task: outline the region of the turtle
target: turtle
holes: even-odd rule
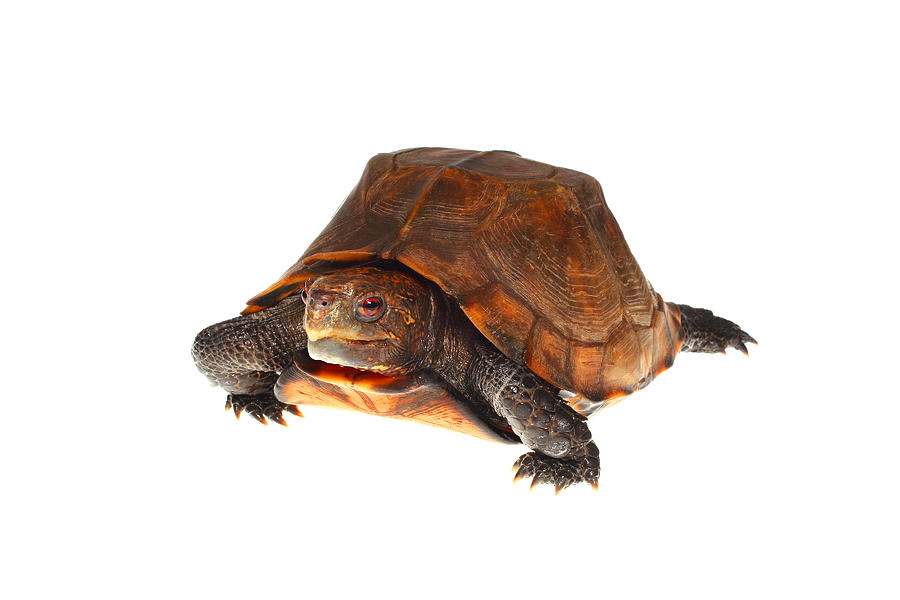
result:
[[[302,416],[297,404],[343,408],[430,424],[491,440],[525,444],[529,450],[513,464],[514,480],[531,477],[531,486],[547,483],[559,490],[583,481],[597,488],[600,456],[586,421],[588,416],[645,386],[670,366],[679,352],[722,352],[733,347],[747,355],[746,343],[757,342],[734,323],[703,309],[664,301],[646,279],[628,247],[597,180],[587,174],[530,160],[508,151],[477,151],[442,148],[415,148],[371,157],[358,183],[319,236],[277,282],[249,300],[241,315],[201,330],[191,349],[197,368],[228,393],[225,409],[285,425],[283,411]]]

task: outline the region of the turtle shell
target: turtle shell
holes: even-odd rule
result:
[[[447,384],[435,377],[422,374],[412,377],[391,377],[312,360],[306,351],[298,351],[277,381],[274,390],[279,400],[288,404],[298,404],[356,411],[380,416],[413,421],[464,433],[490,441],[517,442],[518,439],[507,424],[479,413],[469,404],[461,400]]]
[[[507,151],[480,152],[437,148],[420,148],[373,156],[358,183],[323,232],[277,283],[249,301],[245,313],[255,312],[299,291],[306,279],[352,264],[379,259],[398,261],[438,285],[455,300],[479,331],[509,358],[525,363],[532,371],[558,387],[578,393],[589,403],[599,403],[637,390],[670,365],[679,348],[679,314],[662,300],[644,277],[606,203],[599,182],[586,174],[533,161]]]

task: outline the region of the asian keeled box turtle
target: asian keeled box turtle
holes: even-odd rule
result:
[[[745,343],[755,341],[735,324],[702,309],[665,302],[650,285],[632,255],[596,181],[586,174],[529,160],[510,152],[420,148],[372,157],[358,183],[323,232],[278,282],[250,300],[242,316],[208,327],[197,335],[191,352],[199,370],[229,393],[225,408],[284,424],[283,409],[300,415],[297,404],[338,407],[429,423],[489,439],[522,442],[531,449],[514,464],[515,475],[561,488],[584,480],[596,486],[599,469],[598,451],[585,420],[589,414],[646,385],[682,352],[723,352],[728,346],[746,352]]]

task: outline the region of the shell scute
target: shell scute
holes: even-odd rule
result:
[[[634,328],[630,323],[623,321],[614,333],[606,347],[602,370],[602,378],[609,394],[614,395],[631,393],[636,383],[644,377],[645,373],[642,369],[641,360],[641,346]]]
[[[570,345],[570,356],[569,361],[574,387],[578,390],[589,389],[596,390],[602,388],[603,363],[607,348],[605,344],[580,344],[576,343]]]
[[[559,373],[568,373],[569,340],[564,336],[544,318],[538,318],[532,331],[527,345],[524,360],[536,374],[549,381],[553,381],[559,378]]]
[[[497,346],[507,348],[507,355],[519,361],[523,359],[530,331],[534,323],[534,315],[525,303],[513,295],[503,286],[497,283],[493,283],[473,294],[465,297],[460,302],[465,306],[464,311],[471,320],[482,324],[484,328],[483,332],[488,339]]]

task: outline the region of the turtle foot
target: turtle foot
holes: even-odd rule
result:
[[[556,494],[570,485],[584,481],[590,483],[596,490],[599,471],[599,460],[594,456],[586,456],[579,459],[563,459],[553,458],[537,452],[530,452],[521,456],[512,467],[515,473],[514,481],[532,476],[531,489],[540,484],[554,484]]]
[[[252,395],[238,394],[230,394],[226,400],[225,411],[232,410],[238,420],[244,411],[264,425],[268,425],[268,419],[286,427],[287,425],[282,415],[283,410],[300,417],[304,416],[296,406],[280,402],[271,391],[263,394]]]
[[[726,319],[714,315],[711,311],[686,305],[677,305],[681,313],[683,342],[681,352],[724,353],[727,348],[734,348],[746,355],[748,354],[746,343],[757,343],[755,339],[743,330],[736,324]]]

